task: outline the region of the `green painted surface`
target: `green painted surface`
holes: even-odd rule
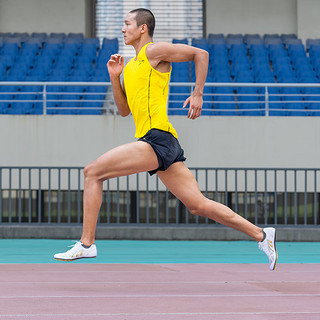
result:
[[[71,263],[149,263],[153,264],[170,263],[267,263],[267,258],[265,254],[258,249],[257,243],[250,241],[139,241],[117,240],[102,240],[96,241],[98,252],[98,257],[94,259],[82,259]],[[69,240],[49,240],[27,239],[0,239],[0,263],[65,263],[53,259],[53,254],[69,250],[68,246],[74,244]],[[277,246],[279,257],[278,263],[320,263],[320,242],[278,242]]]

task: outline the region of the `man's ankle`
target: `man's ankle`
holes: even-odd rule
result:
[[[94,241],[92,241],[85,239],[80,239],[80,241],[84,247],[90,247],[93,243],[94,245]]]

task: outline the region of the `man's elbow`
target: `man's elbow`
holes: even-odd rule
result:
[[[129,112],[125,111],[120,112],[119,110],[119,114],[123,117],[125,117],[129,115],[130,114],[130,110]]]
[[[201,51],[203,58],[207,61],[209,61],[209,53],[205,50],[201,49]]]
[[[209,54],[206,50],[198,48],[197,47],[197,51],[195,55],[194,54],[194,59],[192,60],[197,61],[195,60],[201,61],[199,60],[203,61],[207,61],[205,62],[209,63]]]

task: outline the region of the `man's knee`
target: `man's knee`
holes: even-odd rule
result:
[[[206,205],[207,205],[205,200],[201,201],[197,201],[192,204],[189,207],[188,205],[188,210],[189,210],[191,214],[198,216],[204,216],[206,211]]]
[[[91,163],[86,166],[85,165],[84,172],[85,179],[101,180],[100,179],[98,175],[97,176],[97,171],[95,166],[94,163]]]
[[[92,172],[92,165],[90,164],[86,166],[85,165],[84,172],[83,170],[85,178],[89,178],[91,176]]]

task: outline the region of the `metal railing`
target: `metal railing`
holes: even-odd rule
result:
[[[208,198],[223,203],[253,223],[261,225],[277,225],[318,226],[320,222],[320,169],[316,168],[305,169],[301,168],[190,168],[198,182],[201,192]],[[0,221],[1,225],[16,224],[82,224],[82,204],[84,180],[82,167],[0,167]],[[183,204],[166,189],[156,176],[151,177],[146,173],[141,173],[132,176],[117,178],[106,181],[103,188],[103,200],[98,223],[102,225],[174,225],[178,226],[215,225],[215,222],[203,217],[193,216]]]
[[[254,116],[320,116],[320,83],[206,83],[203,98],[204,101],[202,115],[224,115],[239,116],[243,115]],[[181,114],[181,106],[188,96],[193,91],[194,83],[180,83],[170,82],[169,109],[169,114]],[[180,88],[185,88],[184,92]]]
[[[117,109],[113,97],[110,82],[15,82],[0,82],[0,113],[5,114],[95,114],[117,114]]]
[[[238,116],[244,115],[267,116],[320,116],[320,83],[205,83],[203,115],[229,115]],[[111,82],[0,82],[0,113],[11,114],[110,114],[117,114],[117,110],[113,100]],[[186,114],[186,110],[182,109],[182,105],[194,87],[194,83],[171,82],[168,105],[168,111],[170,115]],[[221,92],[221,88],[230,88]]]

